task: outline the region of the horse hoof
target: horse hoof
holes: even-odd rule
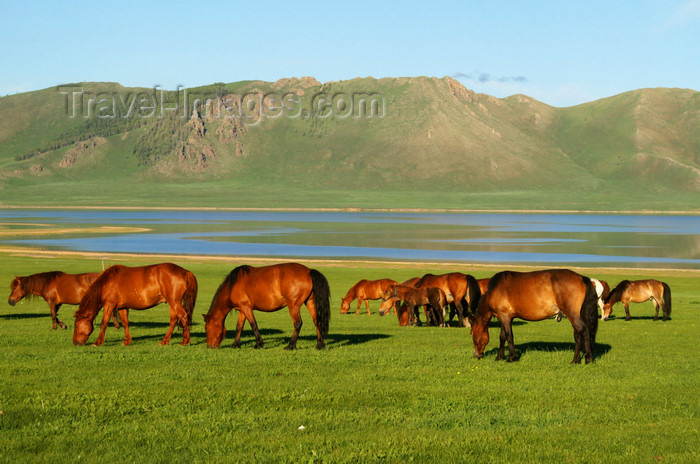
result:
[[[159,343],[160,346],[165,346],[169,345],[169,341],[162,341],[160,342]]]
[[[287,346],[283,349],[288,350],[295,350],[296,348],[296,346],[291,344]]]

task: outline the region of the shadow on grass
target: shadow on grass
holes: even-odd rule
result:
[[[568,351],[572,353],[572,359],[575,347],[575,342],[530,342],[519,344],[516,341],[515,346],[517,359],[520,359],[530,351],[535,352],[551,352]],[[594,359],[606,354],[611,350],[612,346],[607,344],[596,343],[593,352]],[[495,358],[498,352],[498,346],[486,352],[486,355]],[[581,357],[585,362],[585,353],[582,346],[581,351]],[[505,355],[508,356],[508,346],[506,343],[505,350]]]
[[[0,320],[18,320],[25,319],[46,318],[50,319],[51,315],[47,312],[46,314],[24,313],[12,313],[0,315]]]
[[[654,315],[646,316],[637,316],[631,315],[631,320],[654,320]],[[626,321],[624,315],[618,317],[614,315],[610,315],[607,321],[601,321],[602,323],[609,322],[617,320],[622,321]],[[663,322],[662,319],[663,315],[662,316],[661,310],[657,320]],[[668,317],[667,320],[668,321],[672,320],[672,317]]]
[[[359,345],[376,340],[384,339],[390,337],[390,335],[384,334],[329,334],[325,339],[326,347],[334,347]],[[275,329],[260,329],[260,333],[265,346],[285,346],[289,343],[292,334],[292,330],[286,331]],[[255,344],[255,338],[252,330],[244,330],[241,336],[241,348],[253,348]],[[314,332],[313,334],[301,335],[298,338],[297,347],[302,348],[309,346],[315,346],[317,338]],[[203,332],[193,332],[191,335],[193,345],[206,344],[206,334]],[[233,342],[235,335],[235,328],[234,331],[227,331],[227,337],[221,342],[221,348],[230,348]]]

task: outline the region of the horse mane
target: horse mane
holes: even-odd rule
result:
[[[247,275],[251,270],[252,266],[247,265],[243,265],[235,268],[226,276],[216,291],[213,297],[209,312],[214,306],[220,295],[223,291],[228,290],[236,283],[239,277]]]
[[[500,282],[501,281],[512,274],[512,272],[510,271],[502,271],[498,273],[491,277],[488,283],[487,292],[491,292],[493,288],[495,288]]]
[[[430,273],[426,273],[428,274],[424,274],[415,284],[415,287],[421,287],[424,282],[425,279],[432,277],[436,276],[435,275]]]
[[[612,290],[610,292],[604,300],[604,303],[608,303],[613,297],[617,295],[618,298],[620,298],[622,293],[628,288],[630,284],[630,280],[623,280]]]
[[[78,308],[74,314],[75,318],[80,319],[89,317],[94,319],[97,313],[100,309],[102,305],[102,289],[105,283],[115,275],[122,271],[123,266],[119,265],[115,265],[108,268],[100,274],[96,280],[91,284],[81,300]]]
[[[50,272],[39,273],[27,276],[17,277],[26,293],[26,297],[29,298],[42,294],[47,286],[58,277],[65,273],[61,271],[48,271]]]

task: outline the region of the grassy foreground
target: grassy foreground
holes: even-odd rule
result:
[[[200,289],[191,346],[181,347],[177,335],[169,347],[157,346],[167,327],[167,307],[131,313],[133,346],[121,347],[123,332],[109,329],[104,347],[74,347],[71,342],[73,306],[64,306],[59,314],[70,330],[51,331],[47,306],[39,299],[10,308],[3,297],[0,307],[0,462],[9,462],[441,462],[699,462],[700,364],[697,354],[700,296],[697,274],[670,271],[647,276],[665,279],[673,290],[673,317],[668,323],[652,321],[652,303],[631,306],[633,320],[625,323],[621,306],[615,308],[616,319],[600,324],[595,364],[572,366],[573,338],[570,323],[550,321],[514,325],[515,342],[522,359],[516,363],[494,362],[499,330],[493,325],[485,359],[475,360],[468,329],[398,328],[395,317],[377,317],[377,302],[372,303],[372,316],[338,315],[340,297],[357,279],[387,277],[401,279],[439,269],[314,265],[329,278],[333,297],[331,327],[327,350],[314,351],[315,333],[307,310],[297,351],[283,351],[292,331],[288,311],[256,315],[266,345],[254,351],[252,332],[245,330],[242,349],[206,350],[202,314],[206,312],[216,287],[235,263],[182,260],[177,262],[197,274]],[[17,256],[1,256],[0,281],[8,286],[13,276],[55,269],[78,273],[102,268],[100,260]],[[640,271],[595,274],[613,284],[625,277],[642,278]],[[475,277],[490,276],[492,270],[475,270]],[[228,318],[229,331],[235,327],[235,317]],[[145,261],[118,261],[132,266]]]

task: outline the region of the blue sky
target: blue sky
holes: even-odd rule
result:
[[[521,92],[553,106],[569,106],[645,87],[676,87],[700,90],[700,0],[572,1],[501,1],[473,0],[449,2],[395,2],[371,1],[341,2],[152,2],[144,1],[100,2],[41,2],[0,0],[0,96],[81,81],[116,81],[128,86],[160,86],[166,89],[251,79],[274,80],[285,77],[312,76],[323,82],[357,77],[456,76],[468,89],[503,97]]]

